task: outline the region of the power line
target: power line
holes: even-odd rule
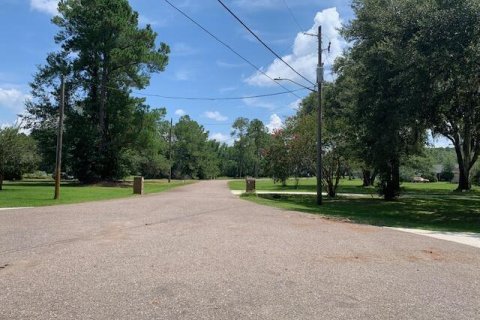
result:
[[[300,32],[300,33],[304,33],[304,31],[303,31],[301,26],[295,16],[289,5],[288,5],[286,0],[283,0],[284,5],[285,5],[289,12],[293,20],[298,27]]]
[[[216,0],[245,28],[268,50],[276,57],[286,65],[293,71],[302,78],[308,82],[312,85],[315,86],[315,84],[296,70],[289,64],[279,55],[272,49],[262,40],[234,13],[220,0]]]
[[[286,87],[276,81],[257,66],[243,56],[235,50],[229,45],[220,39],[211,32],[201,25],[196,21],[180,9],[167,0],[163,0],[168,4],[193,23],[202,30],[208,34],[217,41],[227,48],[236,55],[263,75],[268,78],[279,86],[288,91],[293,95],[297,97],[297,98],[301,98]]]
[[[254,99],[257,98],[269,97],[287,94],[292,94],[293,92],[297,92],[302,90],[306,90],[306,88],[301,88],[299,89],[272,93],[247,96],[235,97],[196,97],[174,96],[169,96],[157,94],[145,93],[140,92],[136,91],[130,91],[133,93],[139,95],[150,97],[156,97],[173,100],[188,100],[211,101],[234,100]],[[105,87],[112,90],[123,91],[122,89],[111,87]]]

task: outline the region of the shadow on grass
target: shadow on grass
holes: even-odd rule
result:
[[[55,182],[51,181],[53,182],[7,182],[2,186],[5,188],[14,187],[12,188],[21,187],[54,187],[55,183]],[[85,185],[78,182],[66,182],[62,181],[61,184],[63,186],[76,187],[80,187],[87,186],[89,185]]]
[[[61,184],[62,187],[97,187],[120,188],[131,188],[133,184],[132,182],[102,182],[94,184],[89,184],[81,183],[77,181],[62,181]],[[25,182],[24,181],[20,182],[7,182],[4,184],[4,188],[8,188],[11,187],[16,189],[18,187],[54,187],[55,183],[54,181],[45,181],[39,182],[33,181],[29,181]],[[146,185],[150,182],[145,182]]]
[[[475,187],[472,191],[463,193],[455,191],[456,185],[454,184],[440,183],[428,183],[424,184],[414,183],[402,183],[401,190],[401,194],[405,196],[421,196],[425,195],[432,196],[449,195],[463,197],[480,196],[480,189]],[[272,180],[259,180],[257,183],[257,190],[268,191],[280,191],[284,192],[293,191],[316,192],[316,185],[314,180],[302,180],[296,188],[293,182],[289,180],[288,184],[285,187],[278,183],[274,184]],[[377,187],[373,186],[366,187],[362,186],[362,181],[358,180],[341,180],[337,190],[338,193],[361,194],[378,195]],[[236,181],[231,184],[231,189],[244,190],[246,186],[241,182]]]
[[[258,195],[258,197],[249,195],[245,197],[262,204],[272,205],[286,209],[318,214],[329,217],[333,217],[341,219],[347,219],[353,222],[380,226],[414,228],[448,231],[480,232],[480,200],[450,198],[446,197],[440,198],[407,198],[392,202],[388,202],[378,199],[351,199],[341,198],[325,201],[324,205],[320,207],[316,204],[314,196],[304,195]]]

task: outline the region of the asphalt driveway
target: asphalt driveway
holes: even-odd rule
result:
[[[209,181],[178,188],[161,194],[111,201],[0,212],[0,319],[450,319],[480,319],[480,250],[468,246],[382,228],[329,221],[312,215],[284,211],[247,202],[231,194],[225,181]]]

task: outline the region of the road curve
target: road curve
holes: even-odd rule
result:
[[[472,247],[382,228],[329,221],[313,215],[291,212],[254,204],[240,199],[229,192],[225,181],[208,181],[182,187],[160,194],[117,200],[0,212],[0,319],[420,319],[478,319],[480,312],[480,250]]]

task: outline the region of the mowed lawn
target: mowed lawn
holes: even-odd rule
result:
[[[375,188],[361,188],[361,181],[357,179],[352,181],[342,180],[339,192],[359,194],[372,193],[373,197],[354,197],[340,196],[335,199],[324,198],[324,206],[317,206],[315,195],[287,195],[283,194],[249,195],[241,196],[245,199],[261,204],[292,210],[316,214],[329,218],[379,226],[417,228],[431,230],[472,232],[480,233],[480,193],[478,188],[468,193],[460,193],[454,192],[456,185],[448,183],[435,183],[421,184],[407,183],[403,184],[404,194],[398,201],[387,202],[377,197]],[[270,180],[257,180],[257,190],[284,191],[315,191],[315,179],[304,179],[297,190],[291,184],[285,188],[275,184]],[[234,181],[230,183],[230,188],[239,190],[244,183],[243,181]]]
[[[4,182],[3,190],[0,193],[0,208],[19,207],[32,207],[77,203],[120,198],[133,196],[133,189],[130,183],[112,186],[92,185],[84,185],[76,183],[63,182],[61,186],[61,196],[59,200],[53,200],[54,190],[54,182],[49,180],[44,181],[36,181]],[[166,180],[146,180],[144,186],[144,190],[146,194],[165,191],[186,184],[192,183],[192,181],[173,181],[169,184]]]

